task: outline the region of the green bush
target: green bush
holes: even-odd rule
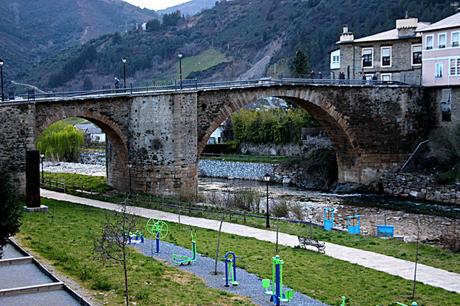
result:
[[[460,124],[449,128],[436,129],[430,136],[429,149],[430,147],[430,157],[434,158],[437,167],[439,171],[435,178],[438,183],[443,184],[453,183],[460,178]]]
[[[20,219],[22,210],[13,187],[11,183],[10,175],[3,170],[3,168],[0,168],[0,260],[2,257],[2,250],[4,245],[6,245],[7,239],[11,236],[17,233],[21,224]]]
[[[232,121],[234,137],[237,142],[247,142],[259,144],[270,143],[280,144],[291,143],[299,143],[301,140],[301,128],[306,127],[318,126],[315,120],[311,117],[309,113],[301,109],[290,109],[286,111],[281,109],[265,111],[255,111],[243,109],[232,116]]]
[[[272,207],[272,214],[276,217],[280,218],[283,217],[287,218],[289,215],[289,208],[286,201],[281,200],[281,201]]]
[[[49,127],[38,137],[36,145],[37,149],[45,155],[47,159],[58,161],[77,161],[79,157],[82,146],[84,142],[84,133],[71,125],[62,121],[60,121],[53,124]]]

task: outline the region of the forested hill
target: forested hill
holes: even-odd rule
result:
[[[211,8],[215,5],[216,1],[217,0],[192,0],[182,4],[176,5],[163,10],[159,10],[158,13],[161,14],[165,14],[172,13],[178,10],[184,15],[188,15],[190,16],[200,12],[205,9]]]
[[[83,43],[107,33],[114,33],[118,31],[124,31],[126,26],[134,27],[136,22],[140,23],[145,22],[157,16],[154,11],[140,9],[121,0],[0,0],[0,57],[6,61],[5,73],[10,77],[34,63],[44,59],[74,45]]]
[[[289,74],[290,61],[298,48],[304,50],[308,56],[311,67],[317,71],[328,71],[328,52],[333,48],[340,35],[343,24],[347,24],[357,37],[393,28],[397,18],[403,18],[407,11],[409,15],[417,17],[422,21],[436,21],[454,13],[450,0],[265,0],[235,0],[219,2],[215,7],[192,17],[184,18],[180,15],[166,15],[162,24],[158,22],[150,22],[147,32],[137,31],[107,35],[91,41],[83,46],[69,50],[50,60],[45,61],[21,77],[46,89],[89,89],[113,84],[114,75],[120,77],[122,69],[121,58],[126,56],[128,60],[127,67],[129,82],[135,85],[144,85],[151,84],[153,80],[165,80],[177,78],[177,54],[182,51],[185,76],[208,80],[227,79],[239,76],[246,78],[273,74],[275,66],[277,74]]]

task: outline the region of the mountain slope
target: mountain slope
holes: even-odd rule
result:
[[[84,43],[103,34],[124,30],[126,26],[132,27],[136,22],[141,23],[156,17],[156,12],[149,10],[143,10],[120,0],[0,0],[0,56],[6,61],[5,74],[12,76],[30,65],[46,58],[74,45]]]
[[[120,76],[122,67],[120,59],[126,55],[128,71],[129,82],[136,86],[151,84],[155,80],[159,81],[178,78],[178,66],[177,53],[182,52],[185,57],[184,61],[186,76],[195,77],[205,80],[218,80],[235,78],[239,76],[257,77],[263,75],[273,75],[276,66],[276,76],[288,75],[290,62],[297,49],[301,49],[305,51],[310,61],[310,66],[316,71],[328,71],[328,51],[334,48],[342,29],[342,24],[348,24],[357,38],[395,27],[395,19],[404,17],[406,11],[424,21],[436,21],[453,13],[449,0],[282,0],[235,0],[220,2],[214,7],[195,16],[178,20],[176,24],[163,25],[153,28],[149,32],[133,31],[128,33],[109,35],[96,39],[81,47],[70,50],[42,63],[24,75],[24,79],[48,89],[82,89],[84,83],[90,84],[95,88],[112,85],[114,76]],[[212,63],[212,65],[193,64],[194,70],[189,67],[193,61]]]
[[[191,0],[191,1],[181,4],[170,7],[163,10],[159,10],[158,13],[161,14],[165,14],[172,13],[179,10],[182,14],[187,16],[187,15],[191,16],[196,14],[206,9],[207,9],[211,8],[215,6],[216,0]]]

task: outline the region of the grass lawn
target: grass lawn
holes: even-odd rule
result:
[[[86,288],[105,293],[96,295],[110,304],[122,303],[122,274],[119,267],[94,261],[91,252],[94,238],[98,233],[106,214],[102,210],[49,200],[43,200],[43,204],[50,206],[50,214],[25,214],[19,237],[25,244],[49,260],[64,272],[78,279]],[[285,261],[284,272],[284,281],[286,285],[332,305],[338,305],[341,294],[351,298],[352,305],[387,305],[398,300],[409,304],[413,282],[309,251],[280,247],[280,256]],[[154,301],[158,304],[196,304],[197,300],[204,304],[224,305],[243,303],[225,293],[207,288],[196,277],[184,276],[177,270],[132,252],[130,273],[133,295],[140,304],[148,304]],[[232,250],[240,257],[239,266],[262,277],[269,277],[271,273],[271,258],[274,254],[274,244],[234,235],[222,234],[221,253]],[[418,283],[416,297],[420,305],[460,305],[460,295]],[[218,233],[214,231],[196,228],[198,252],[213,257]],[[167,240],[190,249],[190,226],[169,223],[170,234]]]
[[[102,193],[112,189],[107,185],[107,181],[105,177],[84,175],[77,174],[61,173],[56,173],[44,172],[44,176],[46,180],[49,180],[61,182],[65,182],[66,188],[71,190],[73,189],[89,191],[98,193]]]
[[[242,162],[265,163],[272,163],[276,164],[279,163],[284,162],[290,159],[292,157],[284,156],[267,156],[245,155],[231,155],[213,156],[209,156],[203,155],[199,158],[203,159],[212,160],[217,160],[237,162]]]
[[[406,260],[415,261],[416,243],[408,243],[394,239],[388,240],[367,236],[355,236],[342,232],[335,231],[329,232],[325,231],[318,227],[309,227],[305,225],[295,224],[283,221],[272,221],[272,229],[279,227],[280,232],[296,235],[308,236],[312,232],[313,237],[319,240],[374,252]],[[420,244],[419,249],[419,262],[423,264],[453,272],[460,273],[460,253],[455,253],[437,246],[425,244]],[[82,181],[87,190],[108,190],[105,177],[94,177],[82,175],[70,174],[57,174],[45,173],[46,178],[50,177],[59,181],[77,182],[77,186],[81,186]],[[135,205],[154,209],[177,212],[177,209],[165,206],[164,204],[177,204],[183,206],[182,214],[188,213],[188,209],[189,203],[183,202],[170,198],[163,198],[146,195],[136,195],[139,200]],[[230,222],[244,224],[258,228],[265,228],[265,220],[261,218],[246,217],[245,223],[242,216],[227,217],[225,221]],[[115,196],[78,194],[77,195],[93,198],[104,201],[119,203],[124,199],[124,195]],[[221,220],[221,211],[213,211],[200,212],[192,211],[193,216],[201,217]]]
[[[225,60],[225,55],[217,50],[211,48],[197,55],[183,58],[182,61],[183,75],[184,79],[193,72],[203,71],[208,69],[221,63]],[[177,65],[177,73],[176,78],[179,79],[179,62]]]
[[[124,280],[121,266],[115,263],[103,262],[94,259],[93,250],[94,240],[100,233],[101,227],[106,215],[105,211],[49,200],[41,201],[50,207],[50,214],[25,214],[23,218],[23,224],[18,235],[22,244],[38,253],[59,270],[71,277],[95,295],[98,300],[107,305],[123,305]],[[131,250],[129,260],[129,273],[131,301],[141,305],[187,305],[196,304],[198,300],[203,305],[252,305],[249,301],[222,291],[208,288],[200,279],[192,274],[167,266],[160,262],[151,259]]]

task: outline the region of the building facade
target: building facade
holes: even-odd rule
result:
[[[421,30],[423,46],[423,86],[456,86],[460,85],[460,13],[458,13],[433,24]]]
[[[338,67],[335,64],[333,69],[331,52],[331,71],[333,76],[344,75],[346,79],[372,79],[382,81],[395,81],[415,85],[421,85],[422,81],[421,77],[422,61],[422,39],[419,31],[430,24],[419,22],[417,18],[408,18],[396,20],[396,28],[388,31],[357,39],[354,38],[354,34],[345,26],[339,42],[337,43],[340,48],[340,59]]]

